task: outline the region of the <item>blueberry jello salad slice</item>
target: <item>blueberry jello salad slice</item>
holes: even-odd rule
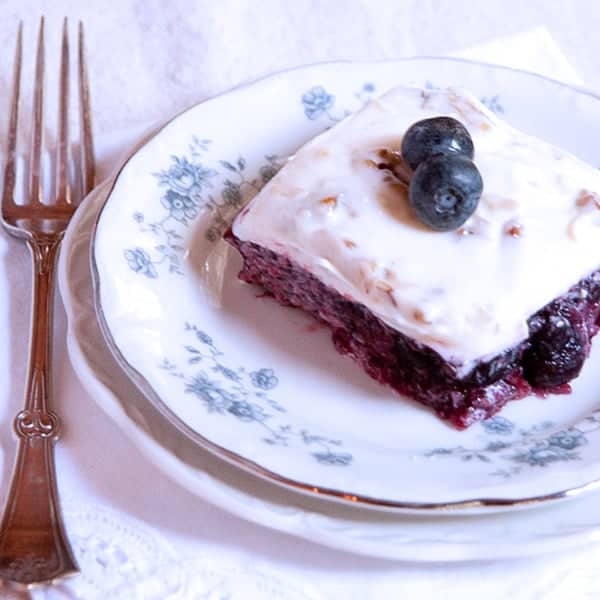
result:
[[[473,96],[463,91],[396,88],[305,144],[238,215],[226,237],[244,257],[240,279],[262,286],[282,304],[300,307],[330,327],[337,350],[354,358],[372,378],[426,405],[461,430],[498,412],[507,402],[534,393],[568,393],[568,382],[578,375],[587,356],[600,313],[600,172],[564,151],[518,131],[494,115]]]

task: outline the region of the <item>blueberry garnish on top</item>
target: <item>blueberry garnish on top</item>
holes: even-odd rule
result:
[[[409,187],[409,201],[418,219],[424,224],[437,231],[449,231],[460,228],[474,212],[477,206],[483,190],[483,180],[473,160],[474,154],[474,145],[468,130],[458,121],[452,117],[441,116],[417,121],[406,132],[403,138],[401,148],[402,161],[412,170],[406,181]]]
[[[401,152],[404,160],[414,171],[421,162],[432,156],[440,154],[460,154],[472,159],[474,155],[474,146],[470,135],[466,128],[456,119],[444,116],[425,119],[414,123],[406,132],[402,141]]]
[[[437,231],[449,231],[459,228],[472,215],[476,208],[483,189],[483,182],[477,167],[468,157],[458,154],[448,154],[430,157],[419,165],[411,178],[409,186],[409,201],[418,219],[426,225]]]

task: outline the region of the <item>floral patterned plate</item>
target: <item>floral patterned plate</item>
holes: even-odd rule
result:
[[[529,74],[449,59],[417,59],[383,63],[338,63],[308,67],[273,76],[199,105],[176,117],[124,164],[98,217],[91,251],[100,321],[107,340],[123,368],[169,421],[198,445],[258,475],[302,492],[383,509],[414,510],[502,508],[561,498],[595,486],[600,477],[599,347],[595,349],[570,396],[526,399],[508,406],[501,415],[463,432],[454,431],[421,406],[397,396],[369,379],[352,361],[337,354],[326,331],[302,312],[282,307],[236,278],[240,259],[220,238],[235,214],[264,184],[298,146],[363,104],[370,97],[401,83],[428,86],[460,85],[471,90],[514,125],[560,145],[595,164],[600,164],[596,140],[600,135],[600,100],[593,94]]]

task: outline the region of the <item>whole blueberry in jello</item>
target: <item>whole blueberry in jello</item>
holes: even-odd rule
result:
[[[404,160],[414,171],[420,163],[432,156],[439,154],[460,154],[472,159],[474,155],[474,145],[468,130],[455,118],[441,116],[425,119],[414,123],[406,132],[402,140],[401,153]]]
[[[432,156],[419,165],[411,178],[409,186],[409,202],[419,220],[436,231],[449,231],[459,228],[475,211],[483,190],[482,178],[476,166],[468,157],[458,154]]]
[[[586,347],[585,326],[581,318],[573,311],[567,307],[561,306],[558,310],[549,314],[536,316],[529,324],[531,333],[529,346],[524,353],[522,361],[525,378],[535,387],[545,389],[557,387],[567,382],[578,375],[586,358]]]

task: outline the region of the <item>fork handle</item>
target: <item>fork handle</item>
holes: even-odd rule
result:
[[[58,501],[54,463],[54,443],[59,436],[60,422],[58,417],[51,409],[51,387],[50,374],[54,276],[56,258],[61,239],[54,236],[48,239],[38,236],[27,241],[33,256],[34,268],[33,302],[28,376],[24,409],[15,417],[14,428],[18,438],[17,454],[6,505],[0,526],[0,578],[25,584],[52,580],[57,577],[77,572],[78,568],[67,540],[62,522]]]

